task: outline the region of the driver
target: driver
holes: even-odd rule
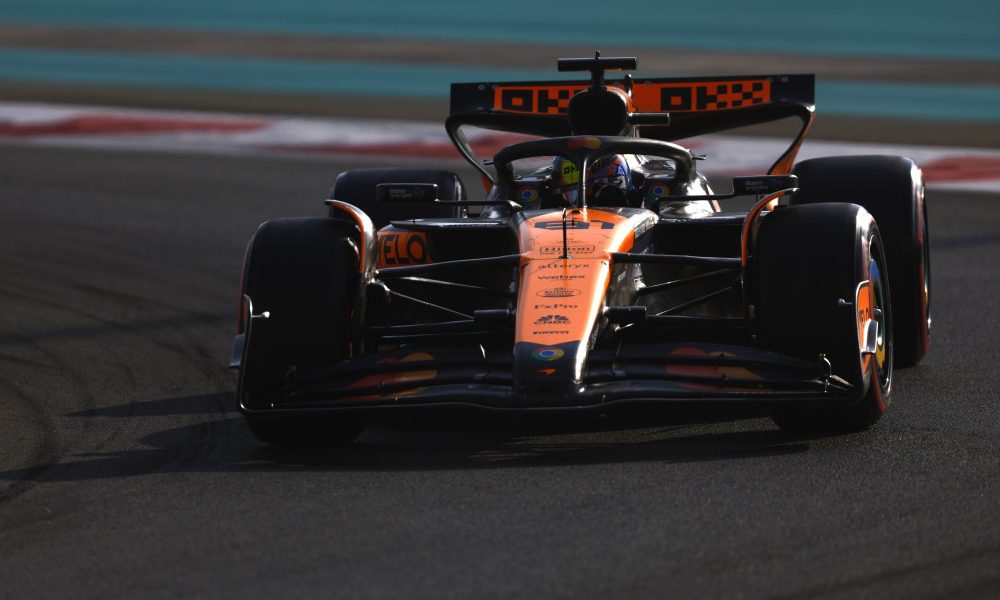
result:
[[[598,206],[626,206],[633,189],[631,170],[624,156],[619,154],[614,154],[603,157],[588,167],[587,184],[587,204]],[[550,172],[550,187],[554,196],[568,205],[576,204],[580,178],[579,170],[571,160],[556,156]]]

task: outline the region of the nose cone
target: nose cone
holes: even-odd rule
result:
[[[516,318],[513,375],[515,392],[529,405],[536,404],[564,405],[573,402],[580,388],[590,340],[601,316],[610,280],[610,253],[630,250],[634,243],[634,225],[628,217],[597,209],[582,209],[571,213],[549,212],[528,218],[519,225],[518,233],[522,257]]]
[[[516,343],[514,349],[514,392],[527,406],[536,405],[557,406],[572,405],[580,386],[582,364],[586,357],[586,345],[577,340],[556,345],[542,345],[529,342]]]

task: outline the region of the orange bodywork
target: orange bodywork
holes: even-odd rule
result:
[[[427,370],[394,372],[386,373],[378,372],[364,377],[349,385],[347,389],[361,389],[398,383],[412,383],[416,384],[434,379],[437,375],[437,370],[432,368]],[[395,363],[424,362],[433,360],[433,355],[426,352],[415,352],[398,359],[393,357],[377,360],[376,366]],[[350,396],[352,400],[374,399],[380,397],[381,393],[372,393]],[[395,392],[399,397],[413,394],[419,391],[419,386],[412,389]]]
[[[642,112],[696,112],[722,110],[747,107],[770,103],[772,94],[771,83],[768,79],[750,79],[739,81],[712,81],[665,83],[653,83],[637,82],[633,89],[632,95],[638,110]]]
[[[802,144],[815,118],[814,113],[811,113],[808,119],[792,144],[768,171],[768,175],[780,175],[792,173],[791,172]]]
[[[630,219],[608,211],[584,208],[566,210],[566,243],[569,258],[564,258],[563,220],[557,212],[527,219],[519,226],[521,260],[520,271],[520,290],[516,315],[515,341],[551,345],[588,339],[603,305],[610,279],[610,253],[627,252],[632,248],[635,240],[634,225]]]
[[[624,94],[622,82],[608,82],[608,89],[617,92],[621,91],[629,100],[629,110],[640,112],[697,112],[723,110],[768,104],[772,102],[772,86],[769,78],[760,79],[675,82],[636,82],[633,86],[631,96]],[[499,84],[493,91],[493,111],[543,115],[566,114],[570,100],[576,94],[588,88],[587,84]]]
[[[668,375],[678,375],[700,377],[711,379],[730,378],[757,381],[764,380],[761,376],[747,368],[736,366],[698,365],[672,364],[668,363],[664,369]],[[697,347],[679,347],[670,354],[674,357],[710,357],[709,353]],[[720,390],[725,388],[716,384],[709,384],[693,382],[686,382],[680,384],[694,390]],[[761,388],[745,387],[747,388],[734,388],[748,392],[759,392]],[[732,353],[720,352],[714,356],[733,356]]]

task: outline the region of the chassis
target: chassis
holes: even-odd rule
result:
[[[268,442],[350,441],[369,418],[405,410],[474,410],[519,413],[605,413],[645,406],[707,405],[722,411],[763,410],[788,430],[860,430],[875,423],[891,402],[893,368],[918,362],[928,347],[930,282],[926,208],[920,170],[901,157],[851,157],[793,162],[813,118],[812,75],[605,81],[605,70],[635,69],[636,58],[594,58],[559,60],[560,70],[591,72],[590,82],[454,83],[447,129],[460,152],[480,171],[488,192],[485,201],[468,201],[462,181],[450,172],[427,169],[374,169],[341,173],[331,191],[327,217],[281,219],[262,224],[249,243],[244,262],[237,334],[231,366],[240,370],[237,399],[255,435]],[[800,132],[767,174],[733,179],[733,193],[716,194],[697,167],[699,157],[675,140],[788,117],[801,119]],[[608,154],[626,156],[632,166],[633,189],[594,194],[583,175],[573,204],[554,196],[546,161],[558,156],[583,173]],[[464,135],[466,125],[540,137],[511,145],[484,162]],[[743,198],[749,209],[729,210],[733,198]]]

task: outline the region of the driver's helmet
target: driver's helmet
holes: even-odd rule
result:
[[[602,195],[606,198],[616,196],[615,204],[625,202],[633,188],[631,170],[624,156],[617,153],[603,157],[588,167],[587,182],[587,203],[601,200]],[[551,176],[553,194],[561,199],[568,205],[576,203],[579,187],[580,175],[577,166],[570,160],[556,156],[552,164]],[[615,188],[622,193],[605,195],[610,188]]]

